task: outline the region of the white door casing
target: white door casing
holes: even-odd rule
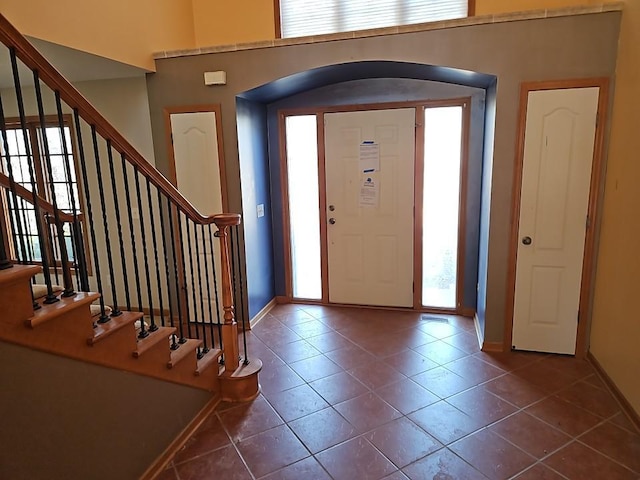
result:
[[[523,160],[514,305],[512,345],[515,349],[568,354],[575,353],[586,228],[598,106],[599,87],[531,91],[528,95]]]
[[[411,307],[413,303],[413,278],[415,126],[415,108],[345,112],[325,114],[325,158],[327,217],[336,221],[327,225],[329,301],[333,303]],[[360,159],[362,142],[371,142],[379,147],[379,171],[364,173]],[[362,196],[367,187],[373,187],[373,198]]]
[[[222,186],[215,111],[205,112],[171,113],[170,119],[177,187],[199,212],[204,215],[223,213]],[[191,294],[187,295],[190,320],[208,321],[209,304],[215,316],[216,311],[212,262],[215,261],[217,272],[217,284],[221,285],[220,269],[221,261],[218,240],[213,240],[214,254],[212,256],[208,233],[198,229],[197,239],[192,225],[188,236],[186,224],[183,220],[181,233],[184,256],[187,260],[185,264],[186,287],[188,292],[192,291],[191,279],[198,283],[198,261],[204,298],[204,312],[200,310],[199,297],[194,304]],[[192,268],[189,262],[189,246],[193,259],[193,275],[191,275]],[[220,307],[223,300],[219,291],[218,299]],[[211,298],[207,298],[207,282]],[[208,278],[205,277],[208,267]]]

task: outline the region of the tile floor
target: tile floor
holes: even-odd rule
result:
[[[250,352],[264,362],[261,396],[247,404],[221,404],[158,478],[162,480],[309,479],[510,479],[640,479],[640,437],[588,363],[567,357],[529,353],[486,354],[479,351],[472,320],[458,317],[316,306],[284,305],[276,307],[247,336]]]

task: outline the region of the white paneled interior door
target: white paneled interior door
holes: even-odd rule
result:
[[[171,131],[173,145],[177,188],[193,205],[203,215],[223,213],[222,184],[216,124],[216,112],[205,112],[175,113],[170,115]],[[208,235],[198,229],[197,243],[193,225],[187,235],[186,222],[182,221],[182,249],[188,260],[190,247],[193,259],[193,275],[191,275],[192,268],[188,261],[185,265],[185,276],[187,280],[186,291],[190,293],[194,289],[200,291],[199,287],[191,284],[192,280],[197,281],[197,273],[199,264],[201,277],[206,275],[207,267],[209,278],[202,278],[202,295],[207,296],[206,281],[209,285],[210,298],[204,298],[204,312],[201,308],[198,297],[194,303],[191,294],[186,295],[191,321],[207,321],[209,317],[209,304],[212,312],[216,312],[213,271],[211,267],[214,261],[217,268],[217,284],[221,285],[220,268],[221,261],[218,241],[213,241],[214,250],[212,253]],[[220,306],[222,300],[219,292],[218,299]]]
[[[514,349],[569,354],[575,354],[578,315],[589,197],[599,94],[599,87],[533,91],[529,93],[526,119],[515,289],[512,345]]]

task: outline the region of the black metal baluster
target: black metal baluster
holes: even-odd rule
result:
[[[40,242],[44,242],[44,229],[41,221],[42,217],[37,196],[36,180],[34,170],[33,157],[26,128],[26,117],[19,75],[15,48],[10,47],[10,55],[12,67],[13,80],[20,120],[28,163],[32,190],[32,196],[34,213],[36,218],[36,225]],[[47,294],[44,303],[49,304],[60,301],[53,293],[48,261],[44,253],[42,256],[42,271],[47,289]]]
[[[182,274],[183,286],[185,293],[185,312],[187,328],[187,333],[191,339],[192,336],[191,333],[191,326],[189,304],[187,289],[186,270],[185,255],[182,247],[181,250],[181,258]],[[181,245],[182,243],[182,227],[181,214],[179,210],[177,210],[178,230],[181,236]],[[182,343],[186,342],[186,339],[182,338],[180,340],[181,344]],[[188,222],[188,220],[185,215],[185,222]]]
[[[125,195],[127,207],[128,224],[131,235],[131,242],[134,271],[138,304],[138,311],[143,313],[140,279],[137,255],[136,240],[133,224],[133,218],[130,194],[127,170],[126,165],[126,159],[123,154],[121,158],[122,163],[123,179],[125,190]],[[141,339],[147,337],[149,334],[146,328],[144,317],[141,320],[141,327],[138,336]]]
[[[34,259],[35,257],[33,249],[33,245],[31,238],[33,234],[28,217],[28,213],[32,209],[27,205],[31,205],[23,197],[18,197],[15,212],[16,220],[20,229],[24,231],[24,239],[26,246],[25,257],[23,257],[22,263],[26,264],[30,264],[34,263]],[[19,162],[20,178],[24,180],[26,177],[23,163]],[[36,284],[36,278],[34,275],[32,283]]]
[[[0,229],[0,270],[11,268],[13,266],[9,258],[8,249],[7,251],[8,241],[5,240],[4,229]]]
[[[76,217],[72,226],[72,233],[75,246],[75,255],[74,255],[77,271],[79,278],[79,291],[88,292],[90,288],[88,277],[88,267],[86,258],[82,228],[82,224],[80,218]]]
[[[94,259],[95,276],[98,290],[100,294],[99,301],[101,313],[98,322],[103,323],[110,321],[110,317],[106,315],[105,309],[104,298],[102,294],[102,280],[95,231],[90,191],[84,150],[79,113],[77,107],[74,110],[74,118],[78,143],[78,151],[84,188],[85,200],[90,231],[92,251]]]
[[[243,336],[244,358],[243,364],[248,366],[249,362],[247,354],[246,329],[246,318],[244,304],[244,299],[241,272],[241,267],[239,249],[239,243],[238,226],[234,226],[229,229],[230,233],[230,243],[232,264],[233,280],[233,297],[236,305],[240,304],[240,309],[235,311],[241,316]],[[239,279],[239,289],[238,286],[237,279]],[[238,289],[240,294],[238,297]],[[236,270],[238,274],[236,277]]]
[[[76,275],[78,283],[78,288],[83,288],[82,276],[78,262],[78,242],[73,240],[75,224],[78,222],[79,202],[72,187],[73,177],[71,170],[71,158],[67,144],[67,137],[65,133],[66,128],[63,116],[62,105],[60,96],[60,92],[56,89],[55,96],[58,124],[61,140],[64,167],[67,185],[66,186],[68,197],[68,201],[71,208],[71,212],[73,216],[73,222],[70,226],[72,238],[73,257],[76,270]],[[83,267],[86,269],[86,260]],[[76,181],[76,185],[79,185],[79,181]],[[78,188],[78,196],[79,194],[79,186]],[[87,290],[88,288],[88,280],[87,282]]]
[[[27,206],[31,204],[29,204],[24,198],[19,198],[20,206],[18,211],[22,214],[19,220],[21,223],[25,232],[25,237],[27,241],[27,256],[24,260],[24,263],[32,264],[35,260],[35,253],[33,249],[33,244],[30,238],[33,236],[33,232],[31,228],[31,222],[29,221],[28,214],[32,209]]]
[[[55,234],[53,229],[59,229],[55,224],[55,218],[52,222],[50,213],[45,213],[44,219],[44,223],[47,234],[48,235],[47,244],[49,248],[49,252],[50,258],[53,264],[53,269],[55,281],[55,284],[59,286],[60,285],[59,276],[57,265],[58,252],[56,250],[56,243],[54,240]]]
[[[144,212],[142,207],[142,203],[139,180],[139,174],[137,166],[134,165],[134,170],[135,184],[139,214],[139,220],[141,231],[141,235],[143,254],[148,297],[149,307],[150,324],[149,331],[156,331],[158,328],[155,322],[150,276],[148,258],[146,239],[146,232],[144,222]]]
[[[148,177],[146,181],[147,191],[147,196],[149,208],[150,221],[152,241],[154,253],[157,286],[159,298],[160,320],[162,325],[165,326],[164,315],[164,310],[160,271],[155,224],[155,219],[151,191],[151,186]]]
[[[95,125],[91,125],[91,131],[94,154],[99,195],[102,214],[103,225],[109,273],[109,277],[111,285],[112,303],[113,301],[111,317],[116,317],[122,314],[118,305],[115,277],[113,266],[113,262],[106,207],[104,189],[101,170],[99,149],[98,145],[97,134]],[[111,149],[111,144],[110,140],[106,140],[107,151],[109,154],[109,161],[112,162]]]
[[[211,348],[215,348],[215,338],[213,324],[213,315],[211,299],[211,295],[209,278],[209,263],[206,257],[205,225],[201,225],[202,237],[202,247],[204,254],[205,275],[206,283],[207,294],[209,315],[209,327],[211,342]],[[212,259],[214,254],[212,250],[211,253]],[[204,317],[204,311],[203,313],[203,319]],[[205,334],[206,337],[206,331]]]
[[[31,240],[33,233],[31,227],[31,222],[29,221],[28,214],[31,210],[30,205],[27,200],[21,197],[18,197],[18,204],[15,213],[18,224],[24,232],[24,237],[26,244],[26,255],[23,259],[24,264],[34,264],[35,255],[33,249],[33,244]],[[20,178],[22,179],[26,178],[22,162],[20,162]],[[36,279],[34,275],[32,283],[36,284]]]
[[[194,223],[194,236],[196,259],[197,268],[198,286],[198,292],[200,299],[200,317],[202,333],[203,343],[203,349],[201,353],[203,355],[209,351],[206,332],[205,325],[204,300],[202,285],[201,264],[201,260],[199,251],[198,234],[198,225]]]
[[[170,274],[169,259],[167,247],[165,227],[161,193],[159,189],[156,189],[157,193],[157,199],[159,207],[160,223],[162,243],[164,256],[165,274],[167,281],[167,286],[170,326],[175,327],[173,312],[173,304],[171,295],[171,291],[169,283]],[[174,350],[178,348],[178,345],[176,341],[176,336],[174,333],[171,337],[171,349]],[[168,204],[169,211],[171,207],[169,203]]]
[[[33,75],[38,112],[42,138],[42,144],[44,151],[44,161],[49,179],[49,185],[52,203],[54,210],[54,223],[57,235],[58,243],[57,248],[59,249],[64,288],[63,297],[70,297],[75,295],[71,274],[68,264],[68,254],[64,237],[64,233],[59,211],[57,197],[55,189],[49,144],[46,128],[46,124],[41,88],[38,71],[34,70]],[[59,283],[57,263],[55,254],[54,239],[52,234],[50,243],[54,254],[52,258],[56,280],[56,283]]]
[[[129,290],[128,274],[126,262],[126,258],[123,237],[120,212],[119,199],[117,194],[117,190],[113,160],[111,148],[108,148],[110,178],[112,190],[112,197],[114,201],[114,204],[119,245],[121,260],[121,264],[123,276],[123,284],[125,295],[126,309],[131,311],[131,304]]]
[[[195,331],[195,336],[198,340],[200,338],[199,334],[198,319],[198,312],[196,300],[196,287],[194,273],[192,250],[192,245],[190,229],[190,220],[185,215],[185,219],[187,239],[188,246],[189,262],[191,281],[191,287],[193,311],[193,319]],[[198,358],[201,358],[202,356],[201,348],[198,346]]]
[[[209,237],[210,247],[212,254],[212,269],[214,284],[214,290],[216,309],[216,318],[218,330],[219,346],[221,350],[223,346],[222,341],[222,323],[220,320],[220,305],[218,289],[217,280],[217,272],[215,258],[215,252],[213,239],[214,235],[212,232],[212,226],[210,223],[209,228]],[[221,356],[221,363],[224,363],[224,358],[225,357]]]
[[[12,231],[11,238],[13,246],[16,263],[22,263],[26,257],[26,248],[24,244],[24,238],[21,231],[17,231],[22,229],[21,225],[17,220],[17,203],[15,198],[10,190],[5,191],[6,203],[8,207],[8,224],[7,232]],[[8,238],[6,248],[8,248],[9,239]],[[8,256],[8,249],[7,252],[7,257]]]
[[[174,228],[174,224],[172,220],[172,206],[169,198],[167,198],[168,214],[168,220],[170,231],[172,250],[172,255],[176,287],[177,308],[178,314],[180,343],[185,343],[186,341],[184,335],[183,318],[181,304],[181,291],[178,271],[177,250],[178,247],[175,239]],[[176,215],[179,219],[180,212],[176,207]],[[171,347],[176,349],[180,346],[176,344]]]
[[[117,299],[117,292],[111,250],[111,245],[105,205],[105,198],[103,185],[97,150],[97,141],[95,131],[92,131],[94,142],[94,150],[96,150],[97,173],[103,216],[103,223],[105,231],[105,237],[112,290],[113,306],[111,316],[120,316],[122,312],[119,307],[119,303]],[[113,150],[110,139],[106,139],[106,144],[110,177],[112,186],[113,200],[116,217],[116,221],[119,238],[119,242],[123,271],[124,287],[128,309],[130,307],[128,289],[126,270],[124,252],[122,241],[119,209],[117,193],[115,187],[113,159]]]
[[[13,170],[13,166],[11,162],[11,157],[9,153],[9,146],[3,104],[1,94],[0,96],[0,131],[2,136],[3,146],[6,157],[7,172],[9,177],[10,190],[12,201],[10,201],[9,192],[7,192],[7,205],[13,205],[13,209],[11,211],[11,216],[14,220],[16,226],[18,230],[18,236],[14,235],[13,234],[14,250],[17,256],[22,252],[22,260],[25,261],[27,256],[26,251],[25,240],[22,229],[22,225],[18,220],[18,198]],[[20,249],[18,247],[18,240]]]

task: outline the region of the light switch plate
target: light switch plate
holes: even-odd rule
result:
[[[260,218],[264,216],[264,204],[258,204],[257,207],[257,217]]]

